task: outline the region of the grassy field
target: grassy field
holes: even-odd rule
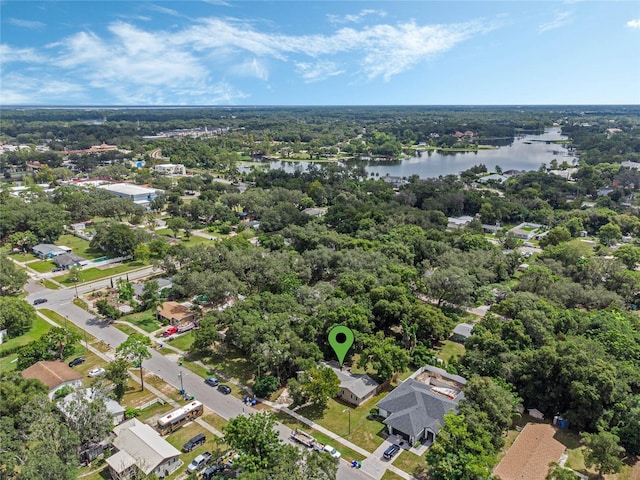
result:
[[[118,329],[124,333],[128,335],[134,334],[135,333],[139,333],[134,328],[127,324],[115,322],[113,325]]]
[[[436,348],[437,356],[446,362],[448,362],[452,357],[457,356],[462,356],[465,350],[463,345],[449,340],[445,340],[440,347]]]
[[[81,256],[87,259],[93,259],[98,258],[104,256],[104,253],[100,252],[94,252],[89,250],[90,242],[70,234],[64,234],[54,244],[61,246],[66,246],[72,249],[73,253]]]
[[[303,424],[284,412],[276,412],[275,414],[279,421],[292,429],[296,429],[297,428],[306,432],[313,436],[318,442],[331,445],[337,450],[341,452],[342,456],[346,461],[350,462],[354,460],[360,461],[365,460],[363,456],[333,439]]]
[[[167,344],[172,346],[180,350],[185,351],[189,351],[194,340],[194,331],[190,331],[184,334],[176,336],[175,339],[168,343]]]
[[[38,259],[38,257],[30,253],[18,253],[16,254],[10,254],[9,256],[14,259],[20,262],[26,262]]]
[[[121,317],[121,320],[126,321],[150,333],[161,328],[162,324],[156,320],[156,314],[151,310],[144,310],[146,311],[131,314]]]
[[[384,475],[381,478],[381,480],[400,480],[404,477],[401,477],[395,473],[389,470],[386,470]]]
[[[43,260],[39,261],[28,263],[28,267],[40,273],[47,273],[53,271],[56,267],[55,263],[50,260]]]
[[[225,374],[233,379],[237,382],[246,385],[251,385],[254,380],[254,369],[251,363],[241,352],[234,348],[230,347],[222,347],[210,356],[201,359],[203,363],[210,366],[215,370]]]
[[[44,279],[40,280],[41,283],[45,288],[53,290],[57,290],[61,288],[60,286],[53,282],[47,279]]]
[[[25,345],[30,342],[38,339],[44,335],[53,327],[50,324],[40,317],[36,316],[29,331],[22,335],[5,341],[4,343],[0,344],[0,357],[2,357],[4,352],[15,347]]]
[[[402,470],[410,474],[417,473],[426,467],[426,462],[424,458],[413,453],[402,449],[397,458],[393,461],[393,465]]]
[[[350,407],[333,399],[328,400],[327,409],[321,410],[317,407],[307,407],[296,411],[298,413],[370,452],[374,451],[383,442],[386,437],[384,433],[385,426],[379,421],[368,418],[371,409],[389,393],[382,392],[371,399],[362,406],[357,408]],[[351,425],[349,426],[349,416]]]
[[[101,279],[106,277],[123,273],[142,267],[144,263],[137,261],[133,261],[125,264],[121,264],[108,268],[103,269],[93,268],[86,269],[79,272],[79,283],[89,282]],[[70,274],[68,273],[55,277],[55,280],[66,285],[71,286],[75,284],[69,280]]]

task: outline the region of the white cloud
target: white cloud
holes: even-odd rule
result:
[[[563,12],[556,12],[553,19],[546,23],[539,25],[538,29],[538,33],[543,33],[555,29],[559,28],[572,22],[571,21],[572,12],[565,11]]]
[[[44,74],[29,76],[17,73],[9,73],[2,76],[2,103],[7,105],[16,104],[39,104],[70,103],[76,101],[82,103],[88,103],[89,99],[85,88],[77,82],[72,82],[58,79],[49,75]]]
[[[229,73],[237,76],[246,77],[253,77],[265,81],[269,79],[269,73],[265,63],[255,58],[254,59],[234,65],[229,68]]]
[[[342,16],[331,14],[327,15],[328,20],[333,24],[358,23],[364,20],[368,16],[374,16],[382,18],[386,16],[388,13],[382,10],[369,9],[365,9],[356,14],[349,14]]]
[[[224,80],[230,76],[253,78],[265,82],[270,79],[271,69],[288,67],[306,83],[346,74],[345,64],[351,65],[349,72],[372,79],[381,78],[386,80],[450,50],[466,40],[494,29],[497,25],[479,21],[454,24],[419,25],[414,21],[395,24],[380,24],[338,29],[327,34],[305,35],[292,35],[275,31],[273,24],[257,23],[231,18],[204,18],[188,23],[185,27],[166,30],[154,29],[152,22],[143,28],[121,20],[108,24],[106,35],[84,30],[45,46],[42,52],[5,46],[0,49],[2,62],[29,62],[63,82],[70,83],[62,91],[73,92],[72,85],[82,85],[120,104],[206,103],[233,102],[246,97],[245,93],[238,90]],[[30,85],[34,87],[33,98],[42,98],[35,83],[26,82],[24,88],[13,87],[13,98],[22,98]],[[363,11],[360,15],[380,15],[380,11]]]
[[[31,48],[14,48],[6,44],[0,44],[0,65],[4,65],[13,62],[36,63],[43,61],[44,57]]]
[[[305,82],[310,83],[326,79],[333,76],[337,76],[342,74],[346,71],[339,68],[336,63],[329,61],[314,62],[316,63],[300,62],[295,64],[296,68],[298,72]]]
[[[631,20],[626,23],[626,26],[633,28],[640,28],[640,17],[639,19],[635,19]]]
[[[184,16],[177,11],[176,10],[165,7],[160,6],[158,5],[152,4],[147,7],[151,10],[152,10],[172,16],[181,17]]]
[[[12,25],[29,29],[38,30],[42,29],[46,26],[44,22],[28,20],[13,18],[11,18],[7,21]]]

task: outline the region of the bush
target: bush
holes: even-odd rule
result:
[[[271,394],[277,390],[280,384],[279,380],[275,377],[271,376],[260,377],[255,383],[254,386],[253,391],[257,397],[264,398],[268,398]]]
[[[73,387],[72,387],[68,385],[56,390],[54,394],[54,399],[58,399],[62,398],[71,393],[74,391]]]
[[[140,412],[139,409],[128,407],[126,407],[125,410],[125,417],[128,419],[130,419],[138,416]]]

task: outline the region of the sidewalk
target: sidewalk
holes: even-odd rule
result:
[[[167,396],[162,392],[151,385],[145,382],[145,389],[147,389],[164,402],[176,408],[180,407],[180,404]],[[115,352],[112,347],[108,353],[103,353],[91,345],[86,344],[85,347],[94,354],[102,359],[106,362],[112,362],[115,358]],[[224,437],[223,433],[207,423],[202,418],[198,417],[195,421],[204,428],[220,438]],[[50,319],[45,315],[38,311],[36,311],[37,315],[49,323],[57,327],[61,327],[57,323]],[[141,385],[141,381],[139,377],[131,372],[129,372],[129,376],[137,383]]]

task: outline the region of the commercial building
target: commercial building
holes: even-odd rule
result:
[[[161,193],[164,191],[126,183],[112,183],[110,184],[99,185],[97,188],[107,191],[118,197],[131,199],[136,204],[146,206]]]
[[[162,164],[154,166],[154,170],[156,172],[165,175],[186,175],[186,169],[184,165],[180,164]]]

